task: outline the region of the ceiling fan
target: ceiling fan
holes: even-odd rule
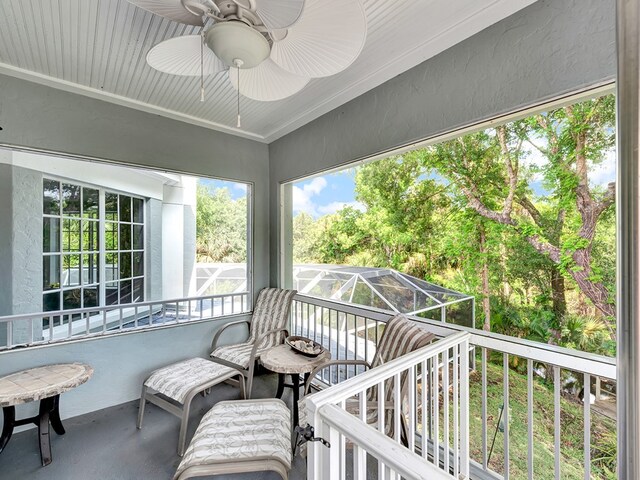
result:
[[[355,61],[364,46],[367,27],[362,0],[127,0],[132,4],[158,15],[180,23],[204,27],[199,35],[189,35],[168,39],[154,46],[147,54],[147,64],[164,73],[186,76],[200,76],[201,101],[204,101],[204,76],[227,70],[230,82],[238,92],[237,102],[238,108],[237,127],[240,128],[240,94],[258,101],[275,101],[291,96],[303,89],[311,78],[331,76],[345,69]]]

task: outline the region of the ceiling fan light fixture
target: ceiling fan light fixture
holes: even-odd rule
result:
[[[231,67],[236,67],[235,60],[241,60],[242,64],[241,68],[247,69],[256,67],[269,57],[270,51],[270,47],[266,38],[260,33],[254,29],[243,23],[238,21],[229,21],[214,24],[206,33],[205,40],[207,45],[223,63]]]

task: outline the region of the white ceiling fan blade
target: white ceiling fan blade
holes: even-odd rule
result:
[[[303,89],[309,81],[309,78],[298,76],[290,73],[282,69],[269,59],[267,59],[258,66],[251,69],[240,69],[240,94],[252,99],[262,101],[276,101],[291,96]],[[238,90],[238,69],[231,67],[229,70],[229,79],[236,90]]]
[[[169,39],[162,42],[153,47],[148,53],[146,59],[148,64],[153,68],[162,72],[176,75],[187,76],[196,76],[200,75],[201,61],[201,47],[203,55],[203,71],[204,75],[209,75],[224,70],[226,67],[213,53],[206,45],[202,45],[202,40],[200,35],[189,35]]]
[[[297,23],[288,29],[286,37],[273,43],[271,54],[271,59],[285,70],[295,74],[314,78],[333,75],[343,70],[353,63],[360,53],[365,43],[367,29],[365,12],[360,0],[307,0],[302,14]]]
[[[143,9],[166,18],[180,23],[197,26],[203,26],[203,18],[190,12],[185,8],[180,0],[128,0],[129,2]],[[202,1],[196,0],[197,3],[205,3]]]
[[[300,17],[305,5],[305,0],[255,0],[256,8],[256,12],[267,29],[272,30],[287,28],[294,24]]]

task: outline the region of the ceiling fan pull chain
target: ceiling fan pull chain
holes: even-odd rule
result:
[[[204,28],[201,33],[200,52],[200,101],[203,102],[205,98],[204,93],[204,69],[203,65],[204,61],[204,40],[205,42],[204,33]]]
[[[237,69],[237,83],[238,81],[237,90],[237,123],[236,127],[241,129],[240,101],[240,72],[241,68],[240,68],[243,64],[242,60],[238,59],[234,59],[234,64]]]

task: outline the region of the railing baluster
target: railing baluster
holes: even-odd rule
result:
[[[449,424],[450,420],[449,405],[449,350],[443,351],[443,406],[444,410],[443,417],[443,433],[444,463],[444,470],[448,472],[450,462],[449,453],[450,439]]]
[[[415,401],[417,378],[415,365],[411,365],[409,369],[407,394],[408,398],[408,416],[407,423],[408,447],[411,451],[415,451],[415,440],[416,418],[416,401]]]
[[[353,469],[354,480],[366,480],[367,473],[366,456],[366,451],[358,445],[354,443],[353,458],[354,471]],[[367,410],[366,399],[367,401],[366,389],[361,391],[358,396],[359,403],[358,416],[361,421],[366,423]]]
[[[379,382],[377,386],[377,392],[378,414],[377,423],[378,431],[385,435],[385,380]],[[379,460],[378,463],[378,478],[384,478],[385,472],[385,466],[383,462]]]
[[[342,432],[339,436],[340,442],[339,444],[340,448],[340,479],[346,479],[346,439]],[[346,411],[346,401],[342,400],[340,403],[340,408]]]
[[[138,308],[136,305],[134,308],[134,328],[137,328],[138,326]]]
[[[428,459],[428,444],[427,440],[428,434],[427,428],[428,416],[429,413],[427,403],[427,379],[428,375],[427,362],[425,359],[421,364],[421,410],[422,414],[421,421],[422,425],[421,432],[421,453],[423,458]]]
[[[7,348],[11,348],[13,345],[13,332],[14,326],[13,321],[9,321],[8,323],[7,321]],[[51,322],[50,320],[50,324],[51,326]]]
[[[487,387],[487,349],[482,347],[481,351],[482,359],[481,384],[482,382],[482,411],[481,415],[482,419],[482,464],[484,469],[488,470],[488,462],[487,425],[487,394],[488,396]]]
[[[560,368],[556,366],[553,367],[554,377],[554,461],[554,469],[555,479],[557,480],[561,478],[560,463],[560,453],[561,449],[560,436],[561,432],[560,427],[561,414],[560,393]]]
[[[460,469],[459,461],[460,449],[459,443],[460,439],[459,433],[460,419],[459,396],[459,376],[460,372],[459,367],[459,352],[457,348],[454,348],[453,374],[453,399],[454,423],[453,427],[454,433],[453,444],[454,455],[453,476],[458,477]],[[468,372],[462,372],[466,374]]]
[[[349,334],[348,321],[349,315],[345,313],[343,313],[344,331],[345,332],[344,337],[345,343],[344,347],[345,355],[345,360],[349,360]],[[345,379],[348,378],[348,367],[346,367],[345,372]]]
[[[461,467],[461,478],[469,478],[469,460],[470,456],[469,443],[470,426],[469,421],[469,347],[468,340],[465,340],[453,349],[461,349],[461,369],[463,373],[460,378],[461,400],[460,406],[462,413],[460,429],[461,452],[460,454],[463,460]]]
[[[331,480],[342,480],[340,469],[340,463],[342,452],[340,448],[341,442],[340,443],[341,436],[337,430],[330,426],[329,435],[329,441],[331,445],[335,445],[335,447],[329,449],[329,474],[328,478]]]
[[[393,400],[394,404],[393,409],[393,419],[394,437],[398,443],[401,443],[401,417],[402,413],[401,408],[402,395],[401,390],[401,374],[397,373],[394,377],[394,395]],[[384,411],[380,413],[384,414]]]
[[[364,323],[364,360],[368,362],[369,361],[368,348],[369,339],[368,330],[368,319],[367,317],[363,317]]]
[[[104,335],[107,331],[107,310],[103,310],[102,319],[102,332]]]
[[[534,471],[533,464],[534,459],[533,436],[533,397],[534,393],[533,374],[533,361],[529,359],[527,363],[527,435],[528,439],[527,444],[527,460],[528,480],[533,480],[534,477],[533,472]]]
[[[431,384],[431,389],[432,405],[433,409],[432,413],[433,431],[432,441],[433,443],[433,455],[434,463],[439,469],[440,465],[439,426],[439,362],[438,354],[432,359],[431,372],[432,379]]]
[[[505,353],[503,355],[503,420],[504,428],[503,432],[504,450],[504,475],[503,473],[504,480],[509,480],[510,469],[509,446],[509,370],[509,355]]]
[[[585,480],[590,480],[591,476],[591,471],[590,467],[591,461],[591,428],[590,399],[590,381],[591,376],[588,374],[584,374],[583,385],[583,400],[584,416],[583,414],[584,422],[584,476]]]

